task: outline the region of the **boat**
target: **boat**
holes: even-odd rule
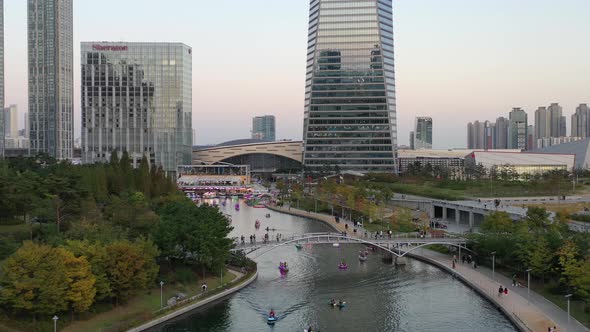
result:
[[[287,264],[281,263],[280,262],[279,269],[281,273],[285,273],[289,272],[289,270],[288,266],[285,265]]]
[[[304,246],[300,244],[296,244],[295,247],[299,250],[301,250],[303,247]]]
[[[239,211],[240,209],[240,205],[239,204],[235,204],[235,210]]]
[[[359,255],[358,257],[361,262],[363,262],[367,260],[368,258],[367,256],[363,255]]]
[[[333,243],[333,245],[332,243],[333,247],[338,247],[341,245],[338,243]]]
[[[270,213],[269,213],[265,215],[266,218],[270,218],[271,217]]]
[[[267,324],[272,325],[274,325],[277,320],[277,319],[278,318],[274,317],[269,316],[267,319]]]
[[[261,223],[259,222],[261,221],[257,220],[255,222],[255,228],[258,228],[256,229],[260,228]]]
[[[346,263],[341,263],[338,265],[338,269],[341,270],[346,270],[348,267]]]
[[[342,302],[336,303],[336,306],[340,307],[338,308],[343,308],[345,307],[347,303],[344,301]]]

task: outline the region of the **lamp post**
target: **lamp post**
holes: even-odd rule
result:
[[[530,303],[530,273],[532,270],[533,269],[528,269],[526,270],[527,274],[527,302]]]
[[[495,281],[495,257],[496,251],[492,252],[491,251],[492,259],[492,270],[493,274],[492,276],[492,280]]]
[[[162,281],[160,281],[161,295],[161,307],[160,309],[164,308],[163,307],[163,288],[164,282]]]
[[[571,298],[572,294],[567,294],[568,295],[565,295],[566,300],[567,298],[567,306],[568,322],[568,329],[570,325],[570,296]]]
[[[54,332],[58,331],[57,330],[57,320],[59,319],[55,314],[52,319],[54,322]]]

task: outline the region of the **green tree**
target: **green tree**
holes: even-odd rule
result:
[[[557,253],[558,257],[559,264],[561,271],[560,282],[570,288],[573,284],[573,280],[578,277],[578,274],[580,270],[580,263],[577,258],[578,254],[578,249],[575,243],[570,240],[566,240],[563,245]]]
[[[549,218],[549,214],[545,208],[537,207],[530,207],[527,209],[526,220],[531,230],[539,230],[545,228],[550,222]]]
[[[56,248],[56,253],[61,259],[66,268],[63,270],[67,279],[68,288],[65,296],[72,311],[79,313],[87,311],[94,302],[96,291],[95,285],[96,279],[91,270],[90,265],[85,256],[76,257],[70,252],[62,248]],[[62,271],[55,271],[55,273],[61,273]]]
[[[540,275],[544,283],[545,278],[545,274],[550,270],[551,266],[551,262],[553,258],[553,253],[548,246],[547,242],[543,236],[540,236],[537,240],[535,244],[529,254],[529,266],[532,270],[533,274]]]
[[[112,297],[112,292],[110,282],[107,275],[107,266],[106,268],[107,254],[106,247],[99,243],[92,243],[87,240],[68,240],[65,245],[68,251],[72,252],[77,257],[85,257],[89,264],[91,271],[95,278],[96,300],[99,301]]]
[[[513,229],[514,222],[506,212],[502,211],[495,211],[486,216],[484,221],[481,226],[482,232],[491,233],[511,233]]]

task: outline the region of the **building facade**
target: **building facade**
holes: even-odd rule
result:
[[[414,149],[432,149],[433,135],[433,126],[432,117],[427,117],[421,116],[415,118],[414,135],[414,139],[413,141],[414,145]]]
[[[508,132],[509,120],[504,117],[500,117],[496,119],[495,128],[495,142],[494,149],[508,149],[507,139],[508,137]]]
[[[304,148],[303,161],[305,166],[312,170],[318,170],[326,166],[365,172],[397,172],[396,158],[397,130],[394,72],[393,19],[392,0],[311,0],[310,5],[304,119]]]
[[[17,105],[12,104],[8,107],[4,109],[4,133],[5,137],[18,138],[18,110]]]
[[[81,47],[81,69],[82,139],[82,163],[107,162],[113,152],[121,153],[126,150],[136,167],[145,155],[152,165],[162,166],[167,173],[175,173],[178,165],[190,164],[192,147],[192,51],[189,46],[179,43],[138,43],[82,42]]]
[[[252,123],[252,139],[256,139],[268,141],[276,141],[276,128],[275,117],[272,115],[265,115],[263,116],[257,116],[253,118]]]
[[[508,149],[514,149],[527,150],[527,132],[528,126],[527,115],[525,111],[520,108],[514,108],[509,114],[508,142]]]
[[[58,159],[71,159],[73,155],[73,136],[74,132],[73,113],[73,11],[72,0],[28,0],[28,84],[31,150],[32,154],[42,152]]]
[[[571,137],[581,137],[583,138],[590,137],[590,109],[587,104],[580,104],[576,109],[575,113],[571,117]]]

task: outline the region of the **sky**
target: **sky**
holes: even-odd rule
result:
[[[590,0],[400,0],[394,2],[394,16],[398,133],[399,144],[408,144],[415,116],[425,115],[433,117],[433,148],[466,147],[466,122],[477,120],[494,120],[499,116],[506,116],[512,107],[522,107],[529,115],[529,123],[534,122],[534,109],[558,101],[568,119],[579,103],[590,103],[590,26],[588,18]],[[102,0],[98,1],[74,0],[75,116],[75,136],[80,137],[80,41],[151,41],[184,42],[193,48],[193,125],[197,146],[250,137],[251,119],[254,115],[274,114],[277,119],[277,138],[301,140],[302,134],[309,0]],[[6,104],[17,104],[22,115],[27,110],[27,61],[26,0],[5,0],[5,64]]]

